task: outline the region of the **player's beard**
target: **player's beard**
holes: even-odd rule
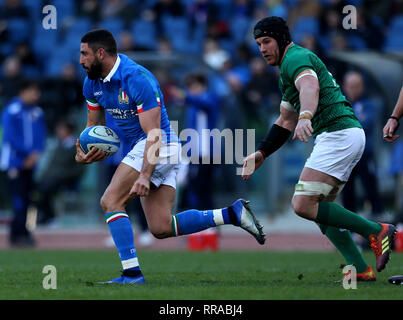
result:
[[[96,57],[94,61],[92,64],[87,70],[87,74],[89,79],[94,80],[101,78],[102,74],[102,65],[98,59]]]

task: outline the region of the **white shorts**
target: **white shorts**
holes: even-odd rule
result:
[[[363,153],[365,146],[365,134],[363,129],[359,128],[350,128],[332,132],[325,132],[318,135],[315,140],[313,149],[310,156],[306,161],[305,166],[332,176],[343,182],[347,181],[353,169],[360,159]]]
[[[162,144],[159,151],[159,158],[151,178],[151,182],[158,188],[161,184],[170,186],[176,189],[176,178],[180,166],[181,144],[176,142],[166,144]],[[140,172],[143,164],[144,154],[146,139],[143,139],[135,145],[122,161],[124,163],[135,169],[136,171]]]

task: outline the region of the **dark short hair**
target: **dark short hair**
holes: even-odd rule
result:
[[[206,76],[202,73],[191,73],[193,74],[189,74],[185,79],[185,82],[187,86],[189,86],[195,83],[198,83],[204,86],[208,86],[208,80]]]
[[[87,43],[90,48],[95,52],[100,48],[103,48],[109,55],[116,56],[117,54],[117,45],[112,33],[107,30],[103,29],[96,29],[88,32],[81,38],[81,43]]]
[[[39,90],[40,89],[40,85],[38,81],[31,79],[23,78],[18,81],[18,89],[20,93],[28,89],[35,88]]]

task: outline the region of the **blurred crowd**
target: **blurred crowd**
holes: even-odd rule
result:
[[[277,105],[278,100],[272,95],[277,93],[275,70],[264,66],[260,59],[255,59],[259,54],[250,31],[256,21],[265,16],[276,15],[287,19],[295,42],[314,51],[325,61],[329,52],[336,50],[374,50],[382,52],[398,51],[403,49],[403,41],[400,33],[403,28],[403,0],[382,1],[370,0],[159,0],[85,0],[81,1],[49,0],[30,1],[26,0],[0,0],[0,108],[4,106],[17,92],[19,78],[24,77],[40,79],[44,88],[41,104],[46,111],[47,122],[54,123],[54,119],[67,114],[82,103],[81,84],[85,74],[78,64],[79,44],[81,36],[91,28],[105,28],[111,31],[117,40],[120,52],[155,52],[167,55],[173,53],[191,54],[219,73],[223,79],[224,84],[219,95],[237,94],[243,101],[242,105],[253,106],[251,115],[258,115],[260,106]],[[342,22],[344,17],[343,8],[347,5],[354,5],[357,9],[357,29],[343,29]],[[57,13],[56,29],[44,29],[42,22],[46,14],[41,11],[48,4],[55,6]],[[341,81],[341,71],[336,67],[331,71],[337,80]],[[45,81],[52,78],[58,81]]]
[[[20,92],[19,85],[22,79],[30,79],[39,82],[41,94],[37,104],[44,110],[45,123],[49,136],[56,137],[61,120],[75,120],[73,115],[83,110],[82,82],[86,74],[78,63],[80,39],[83,34],[94,28],[104,28],[110,30],[117,40],[119,52],[130,54],[143,53],[158,53],[161,57],[177,54],[190,55],[205,65],[213,73],[189,75],[185,70],[176,78],[171,78],[169,72],[159,72],[158,66],[153,70],[161,84],[168,109],[177,108],[191,112],[201,107],[194,96],[206,94],[205,89],[211,90],[210,106],[203,107],[210,126],[216,126],[222,119],[214,119],[219,113],[208,113],[209,108],[221,109],[225,100],[242,115],[243,122],[240,127],[257,129],[257,139],[265,134],[269,115],[276,112],[281,98],[278,86],[278,70],[267,66],[261,58],[251,32],[256,21],[271,14],[287,19],[294,42],[315,52],[324,62],[345,91],[349,92],[348,86],[361,85],[358,95],[349,97],[356,105],[356,112],[362,116],[362,121],[376,118],[380,111],[368,102],[361,74],[350,74],[347,79],[345,68],[328,58],[328,53],[336,51],[374,51],[384,53],[403,51],[403,0],[380,1],[376,0],[143,0],[36,0],[0,0],[0,110],[4,109]],[[353,5],[357,10],[357,29],[343,29],[342,22],[346,15],[342,9],[347,5]],[[54,5],[57,11],[56,29],[44,29],[42,21],[46,14],[41,11],[45,5]],[[199,173],[191,171],[194,177],[211,177],[211,168],[203,167]],[[376,198],[372,205],[375,215],[383,208]],[[205,203],[211,203],[211,195],[202,194]],[[68,122],[65,126],[70,133],[74,128]],[[368,149],[368,161],[371,161],[373,150]],[[191,115],[186,118],[187,125],[191,126]],[[363,178],[371,179],[369,175],[364,173]],[[232,122],[237,119],[224,119]]]

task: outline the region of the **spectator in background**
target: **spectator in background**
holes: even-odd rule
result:
[[[73,124],[67,121],[63,120],[57,123],[55,127],[55,133],[57,140],[55,145],[49,151],[49,155],[43,169],[37,177],[37,187],[38,195],[37,204],[40,217],[38,221],[39,224],[49,224],[55,221],[56,215],[53,203],[54,198],[58,191],[63,190],[76,190],[80,179],[83,173],[84,167],[77,163],[74,158],[76,151],[75,145],[76,141],[74,133],[75,128]]]
[[[186,142],[192,144],[186,157],[197,161],[189,164],[185,194],[182,199],[185,203],[182,207],[197,207],[203,209],[214,207],[213,200],[213,189],[210,187],[213,180],[215,165],[212,163],[218,149],[212,143],[216,142],[205,129],[212,130],[217,127],[220,110],[220,103],[218,98],[210,91],[207,77],[201,73],[195,73],[186,77],[186,92],[182,92],[179,88],[176,92],[177,99],[182,99],[186,108],[186,128],[190,128],[197,131],[199,139],[191,139]],[[220,148],[217,152],[221,152]]]
[[[18,88],[22,78],[21,69],[21,63],[17,56],[10,56],[4,61],[3,66],[3,75],[0,79],[0,95],[3,100],[3,104],[6,104],[10,99],[18,94]]]
[[[107,0],[103,2],[101,9],[101,18],[105,20],[108,19],[121,19],[128,27],[133,20],[133,19],[137,17],[139,14],[137,7],[133,6],[125,0]]]
[[[291,30],[293,29],[295,23],[298,19],[302,17],[306,17],[319,18],[321,13],[322,7],[321,2],[316,0],[298,0],[296,1],[296,5],[290,6],[290,7],[287,19],[288,22]]]
[[[316,38],[311,34],[305,34],[302,39],[300,45],[305,48],[313,52],[319,57],[323,60],[324,56],[322,47],[321,46],[318,42]]]
[[[119,39],[118,48],[119,52],[120,52],[127,55],[131,52],[140,51],[147,51],[151,50],[149,48],[140,46],[136,44],[134,37],[133,37],[131,32],[127,30],[123,30],[119,35]]]
[[[36,82],[24,81],[20,87],[19,95],[12,100],[6,107],[2,114],[3,139],[2,142],[0,168],[6,172],[6,182],[10,195],[13,213],[13,218],[10,227],[9,241],[12,246],[34,246],[34,240],[26,227],[27,210],[31,202],[31,196],[34,188],[33,174],[42,151],[44,150],[46,141],[46,128],[42,109],[36,105],[39,100],[41,90]]]
[[[82,86],[78,78],[75,65],[71,62],[63,66],[61,76],[59,81],[55,82],[55,89],[58,95],[57,106],[54,104],[48,108],[51,108],[54,115],[53,119],[54,121],[66,119],[66,118],[72,111],[77,110],[81,107],[84,100],[82,94]]]
[[[158,0],[151,9],[152,15],[154,20],[156,24],[157,30],[163,30],[163,19],[166,17],[183,17],[185,14],[185,9],[180,0]]]
[[[357,28],[349,30],[348,34],[362,39],[364,42],[367,48],[374,50],[380,50],[383,46],[385,36],[383,30],[383,28],[373,22],[372,18],[370,17],[368,13],[363,10],[357,10]]]
[[[82,1],[77,1],[76,4],[78,6],[77,10],[78,14],[77,13],[78,17],[89,18],[92,22],[93,23],[97,23],[100,21],[101,17],[101,13],[100,2],[97,0],[84,0]]]
[[[169,55],[173,53],[173,50],[172,45],[170,41],[167,37],[161,37],[158,39],[157,48],[157,52],[160,54],[165,55]]]
[[[383,206],[380,198],[376,173],[376,169],[374,149],[374,131],[376,127],[377,112],[375,104],[365,96],[365,87],[362,75],[354,70],[345,74],[343,85],[344,92],[348,100],[351,102],[356,115],[364,129],[366,136],[366,142],[364,151],[361,159],[353,170],[350,177],[343,190],[342,195],[343,203],[344,207],[353,212],[357,212],[356,182],[360,177],[365,194],[371,205],[371,216],[375,219],[379,219],[379,215],[383,213]]]
[[[24,42],[26,43],[21,43],[16,46],[15,50],[15,54],[18,58],[21,64],[23,74],[27,77],[32,78],[39,76],[39,67],[38,69],[39,63],[36,57],[32,51],[30,46],[29,43]]]
[[[218,42],[215,40],[211,38],[207,38],[205,41],[204,45],[203,60],[208,66],[217,71],[223,70],[222,69],[224,65],[229,59],[230,61],[230,56],[228,52],[221,48]]]
[[[18,18],[28,19],[29,18],[29,14],[28,10],[25,6],[21,1],[22,0],[5,0],[3,5],[0,9],[0,19],[3,20]]]
[[[254,57],[250,63],[251,77],[241,94],[242,101],[242,105],[244,108],[244,113],[248,121],[246,124],[247,128],[259,128],[262,123],[265,131],[267,126],[261,121],[262,117],[267,117],[267,112],[269,111],[272,104],[279,105],[281,97],[279,95],[277,88],[277,79],[274,74],[270,73],[267,64],[259,57]]]

